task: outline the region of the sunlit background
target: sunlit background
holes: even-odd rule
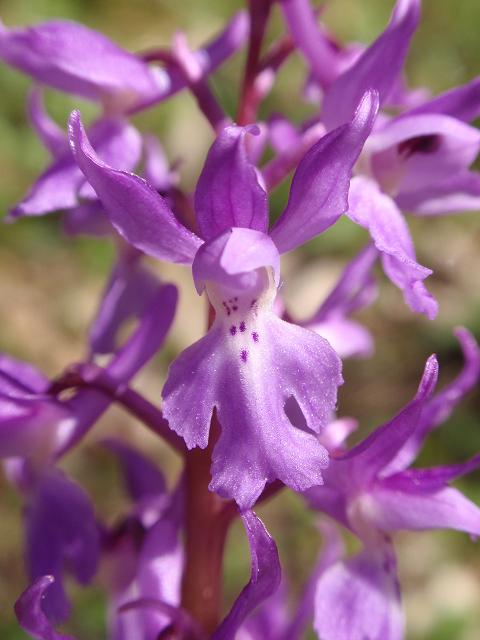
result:
[[[340,415],[357,417],[365,432],[394,414],[413,394],[427,356],[436,351],[441,364],[441,385],[451,379],[461,367],[461,356],[451,328],[463,323],[480,339],[480,220],[477,213],[427,220],[409,219],[420,262],[435,271],[427,283],[440,302],[440,314],[434,323],[414,315],[404,304],[399,292],[378,272],[381,285],[379,301],[359,315],[375,336],[376,352],[371,360],[347,362],[339,406]],[[0,228],[0,350],[31,362],[51,376],[85,356],[86,332],[111,265],[114,251],[109,240],[64,238],[55,215]],[[409,640],[478,640],[480,636],[480,546],[461,533],[439,532],[398,536],[399,562],[406,610]],[[182,2],[175,0],[70,0],[0,1],[0,15],[6,26],[23,25],[60,17],[76,20],[101,31],[130,51],[168,45],[173,34],[181,27],[195,46],[214,34],[242,3],[213,0]],[[480,4],[477,0],[424,0],[423,22],[413,41],[407,65],[410,86],[428,86],[435,93],[472,79],[480,70],[479,48]],[[162,465],[173,484],[179,461],[139,424],[118,410],[111,410],[85,441],[62,465],[94,497],[98,515],[111,525],[129,508],[113,459],[95,443],[107,434],[121,434]],[[0,64],[0,215],[21,198],[49,158],[30,128],[25,115],[25,98],[31,81]],[[325,296],[347,260],[366,242],[366,232],[344,219],[324,235],[284,261],[284,294],[298,317],[307,316]],[[181,159],[182,186],[192,191],[213,134],[186,92],[134,119],[140,129],[158,134],[171,160]],[[283,493],[259,511],[279,545],[282,563],[297,594],[322,543],[313,517],[296,497]],[[12,604],[26,585],[22,554],[21,503],[4,478],[0,476],[0,639],[24,638],[13,617]],[[168,361],[205,331],[205,302],[194,293],[188,269],[151,263],[164,277],[182,287],[179,311],[168,345],[136,380],[135,385],[158,403]],[[480,397],[471,396],[442,429],[432,435],[419,463],[436,464],[461,461],[480,450]],[[369,42],[386,26],[393,0],[332,0],[324,11],[324,20],[341,40]],[[105,639],[104,601],[99,580],[86,591],[69,584],[74,595],[74,614],[66,629],[80,640]],[[295,57],[282,70],[277,88],[266,102],[265,108],[285,113],[297,122],[315,112],[315,106],[292,100],[304,82],[303,63]],[[241,527],[234,527],[227,546],[225,604],[226,608],[248,577],[249,553]],[[216,72],[212,85],[227,112],[234,114],[243,61],[242,52]],[[78,106],[87,120],[95,115],[98,107],[52,91],[47,94],[47,108],[59,123],[65,123],[70,111]],[[477,472],[458,484],[470,497],[480,503],[480,477]],[[284,205],[289,184],[277,189],[272,198],[273,216]],[[276,10],[270,36],[282,27]]]

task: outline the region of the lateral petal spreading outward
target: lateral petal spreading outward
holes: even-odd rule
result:
[[[126,240],[141,250],[160,259],[183,263],[191,263],[196,252],[202,241],[178,222],[165,200],[147,183],[138,176],[111,168],[97,157],[87,138],[78,112],[74,112],[71,117],[69,126],[72,149],[79,166],[101,200],[113,225]]]
[[[281,253],[288,251],[306,242],[327,229],[348,209],[348,191],[353,167],[372,128],[378,109],[378,95],[374,92],[367,92],[360,101],[352,121],[339,127],[322,138],[307,153],[300,163],[294,176],[287,206],[272,230],[271,235]]]

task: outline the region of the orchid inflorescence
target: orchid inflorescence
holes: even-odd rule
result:
[[[403,65],[420,17],[420,0],[397,0],[387,27],[370,46],[337,43],[308,0],[250,0],[247,10],[234,15],[221,33],[197,50],[191,50],[183,33],[175,35],[171,48],[134,55],[81,24],[57,20],[22,29],[0,25],[0,58],[36,81],[27,103],[31,124],[53,159],[6,221],[60,211],[66,233],[111,237],[117,256],[88,335],[88,357],[51,380],[28,363],[0,355],[0,453],[8,479],[24,499],[25,555],[30,584],[14,605],[19,624],[35,639],[56,640],[72,638],[56,629],[71,614],[65,574],[84,585],[95,579],[100,561],[110,567],[103,581],[108,601],[108,637],[114,640],[206,639],[296,640],[311,624],[320,640],[401,640],[405,633],[394,546],[394,532],[449,528],[480,536],[480,509],[449,483],[480,466],[480,454],[460,463],[428,468],[412,466],[430,433],[439,427],[480,379],[480,347],[465,328],[455,330],[464,358],[463,369],[451,383],[437,391],[438,364],[435,355],[427,359],[415,396],[397,415],[352,447],[346,441],[358,424],[337,414],[337,388],[343,383],[341,358],[371,355],[374,337],[351,314],[371,304],[378,293],[373,269],[378,262],[413,311],[435,319],[439,305],[424,283],[432,271],[418,262],[404,212],[426,217],[480,209],[480,178],[470,167],[480,151],[480,132],[470,123],[480,115],[480,79],[432,98],[426,90],[410,90],[404,80]],[[120,462],[132,503],[131,512],[114,529],[102,522],[85,491],[59,468],[61,462],[115,403],[136,417],[183,460],[183,470],[172,490],[159,467],[121,438],[102,440],[102,446]],[[280,258],[326,231],[344,216],[367,230],[370,241],[346,266],[337,284],[311,318],[297,322],[282,300]],[[280,491],[296,491],[310,510],[323,514],[318,525],[323,549],[293,613],[275,542],[254,509]],[[129,118],[182,92],[191,91],[214,136],[192,197],[179,186],[180,165],[170,162],[156,136],[140,133]],[[195,289],[208,300],[208,331],[171,361],[160,401],[154,404],[129,383],[161,349],[176,315],[177,288],[158,279],[146,257],[190,267]],[[278,113],[257,116],[284,63],[296,54],[307,68],[305,90],[296,100],[316,100],[315,116],[299,124]],[[251,577],[225,617],[221,618],[222,557],[228,528],[239,516],[250,544]],[[247,54],[236,116],[231,118],[217,99],[209,78],[224,61],[243,50]],[[99,115],[86,129],[79,110],[72,111],[66,132],[50,118],[41,101],[45,86],[98,103]],[[270,223],[269,194],[293,173],[289,194],[280,217]],[[284,32],[267,48],[263,39],[273,10],[283,15]],[[360,550],[348,555],[338,533],[343,528],[359,540]],[[126,339],[123,328],[134,319],[137,323]]]

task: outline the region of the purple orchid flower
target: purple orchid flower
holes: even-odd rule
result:
[[[0,56],[5,62],[31,76],[38,82],[69,93],[102,103],[107,113],[123,113],[145,108],[169,97],[186,87],[186,81],[174,64],[167,65],[165,69],[149,64],[140,57],[123,50],[103,35],[80,24],[68,21],[57,20],[26,28],[8,29],[0,22]],[[205,76],[211,73],[226,59],[232,55],[246,39],[248,31],[248,19],[245,13],[239,11],[221,34],[204,47],[195,52],[199,67]]]
[[[479,209],[479,175],[468,170],[480,151],[480,136],[476,129],[467,125],[480,113],[480,86],[478,78],[462,87],[456,88],[430,100],[423,100],[394,118],[379,118],[365,148],[362,170],[377,181],[382,191],[392,197],[400,209],[424,215],[436,215],[458,211]],[[409,42],[418,23],[419,0],[398,0],[390,23],[385,31],[364,53],[327,91],[322,111],[322,120],[329,128],[344,120],[355,106],[356,94],[361,95],[366,88],[375,88],[379,93],[382,106],[395,88],[395,70],[400,71],[407,53]],[[391,58],[395,64],[387,64]]]
[[[33,480],[25,515],[26,532],[25,553],[29,576],[32,581],[50,574],[55,580],[44,597],[42,609],[47,617],[54,621],[66,620],[70,612],[70,604],[64,589],[62,578],[66,567],[79,583],[84,585],[90,583],[97,570],[100,546],[99,535],[92,505],[83,490],[58,470],[50,470]]]
[[[480,135],[478,130],[466,124],[480,113],[480,86],[477,80],[430,100],[423,100],[396,117],[380,117],[365,147],[358,168],[359,175],[352,181],[350,219],[367,228],[381,256],[386,275],[403,291],[406,302],[413,310],[434,318],[437,312],[438,306],[422,282],[432,272],[417,263],[413,243],[400,210],[406,210],[421,215],[436,215],[480,208],[480,181],[477,173],[468,170],[480,151]],[[356,96],[369,87],[379,91],[381,104],[387,104],[398,90],[398,77],[419,17],[419,0],[399,0],[386,30],[350,67],[327,86],[322,111],[322,120],[329,129],[348,117],[355,105]],[[308,43],[312,42],[312,33],[318,32],[311,9],[303,0],[286,1],[283,8],[293,28],[296,20],[304,20],[309,26]],[[303,50],[314,72],[315,47],[305,45]]]
[[[94,216],[100,218],[98,200],[73,159],[65,137],[64,144],[56,147],[53,162],[35,183],[27,195],[10,213],[10,219],[26,216],[36,216],[60,210],[74,210],[74,216],[81,219],[86,217],[90,221]],[[90,134],[93,143],[100,156],[111,164],[127,171],[133,170],[140,160],[142,148],[142,139],[137,130],[121,118],[102,118],[91,127]],[[82,205],[79,201],[80,197],[88,203]],[[81,205],[80,214],[76,209]],[[46,123],[42,123],[43,131]]]
[[[329,418],[336,402],[336,388],[341,382],[339,359],[328,343],[314,333],[281,321],[271,310],[279,280],[279,254],[291,250],[330,227],[346,209],[350,172],[371,128],[378,107],[374,93],[366,93],[352,121],[327,135],[311,148],[296,171],[287,208],[267,236],[268,219],[267,198],[244,148],[244,137],[252,128],[226,127],[211,148],[197,186],[194,200],[200,237],[183,227],[175,218],[167,203],[140,178],[114,169],[97,158],[86,137],[78,113],[71,114],[70,129],[72,147],[76,160],[103,204],[116,230],[139,250],[164,260],[191,265],[198,292],[205,290],[217,317],[207,336],[184,352],[172,365],[163,392],[163,410],[171,428],[184,438],[188,447],[207,447],[212,409],[217,410],[222,432],[213,453],[211,489],[247,508],[253,504],[267,482],[279,478],[296,490],[321,482],[320,469],[326,465],[325,451],[313,435],[292,427],[282,407],[288,398],[295,395],[310,428],[319,431]]]
[[[381,105],[385,105],[398,87],[400,74],[410,41],[419,20],[420,0],[398,0],[387,28],[371,46],[365,49],[343,73],[336,73],[327,82],[323,81],[325,95],[322,106],[321,118],[327,130],[349,120],[360,95],[370,88],[378,91]],[[403,292],[406,303],[416,312],[423,313],[432,319],[437,315],[438,304],[425,287],[423,280],[433,272],[418,263],[409,230],[394,201],[368,178],[358,176],[354,178],[349,199],[350,208],[347,214],[353,221],[368,230],[380,254],[386,275]],[[286,18],[294,35],[303,45],[302,49],[314,73],[320,74],[325,58],[321,60],[318,42],[323,42],[321,33],[316,24],[314,14],[307,0],[285,0],[282,4]],[[370,176],[369,162],[366,151],[361,158],[357,170],[365,172]],[[389,170],[383,156],[377,165],[379,171]],[[367,142],[366,149],[382,125],[381,120]],[[298,28],[299,24],[304,24],[308,27],[303,37]],[[402,179],[403,174],[396,163],[398,179]],[[335,64],[332,68],[335,73]]]
[[[104,533],[103,556],[103,573],[109,598],[109,639],[114,640],[127,640],[134,637],[144,640],[156,640],[172,623],[168,607],[178,608],[180,601],[180,586],[183,567],[183,552],[179,536],[183,518],[183,506],[182,481],[173,493],[168,493],[164,476],[151,461],[133,449],[118,441],[109,440],[103,444],[118,457],[133,506],[132,513],[113,529]],[[147,606],[151,602],[160,602],[168,606],[166,611],[159,611],[157,607]],[[134,602],[138,606],[128,606]]]
[[[15,456],[21,459],[9,461],[10,476],[25,496],[27,504],[26,513],[26,559],[31,579],[51,574],[56,580],[45,596],[45,612],[55,620],[64,620],[69,614],[69,605],[62,583],[62,575],[67,564],[80,582],[87,582],[95,574],[98,557],[98,539],[93,511],[80,488],[53,467],[54,462],[79,441],[110,405],[112,400],[99,391],[83,388],[68,400],[60,401],[49,393],[50,383],[32,367],[3,356],[1,360],[0,387],[0,452],[6,457]],[[125,343],[111,358],[106,370],[116,385],[126,384],[157,351],[163,342],[173,320],[177,295],[174,286],[159,284],[136,329]]]
[[[135,508],[134,514],[125,523],[128,527],[122,526],[106,537],[106,563],[110,568],[108,582],[112,598],[110,623],[112,640],[126,640],[134,633],[143,640],[155,640],[162,631],[173,630],[191,623],[180,611],[180,581],[183,565],[183,556],[179,543],[179,531],[183,518],[183,498],[181,481],[177,491],[171,496],[167,494],[165,480],[156,467],[143,456],[118,441],[107,441],[106,446],[118,455]],[[252,561],[250,581],[235,601],[231,610],[212,637],[216,640],[223,638],[233,638],[254,609],[275,592],[280,581],[280,566],[276,546],[260,519],[252,512],[247,512],[242,515],[250,546]],[[193,626],[190,630],[192,637],[204,637]],[[137,527],[132,526],[135,520]]]
[[[282,0],[281,5],[288,27],[298,47],[310,65],[312,77],[323,90],[322,119],[328,130],[350,120],[361,96],[370,88],[375,88],[379,93],[380,105],[396,103],[400,99],[402,103],[415,104],[425,93],[408,92],[403,88],[401,75],[403,62],[420,17],[420,0],[397,0],[391,19],[385,31],[368,47],[356,44],[344,47],[334,42],[323,29],[317,25],[315,13],[309,0]]]
[[[432,216],[480,209],[480,178],[478,173],[468,170],[480,152],[480,135],[477,128],[467,125],[480,114],[480,82],[478,78],[468,84],[448,91],[394,118],[388,120],[373,133],[365,148],[366,165],[369,173],[378,183],[383,191],[391,196],[399,208],[420,215]]]
[[[99,236],[112,235],[112,228],[95,193],[88,184],[73,159],[69,148],[67,136],[48,115],[43,108],[40,91],[36,89],[31,92],[28,104],[31,123],[45,147],[50,151],[53,161],[37,180],[24,199],[11,210],[6,220],[12,221],[20,217],[38,216],[61,210],[65,213],[62,217],[64,231],[70,235],[84,234]],[[145,177],[161,194],[168,197],[177,179],[176,171],[170,167],[161,146],[154,136],[148,134],[143,136],[130,124],[120,117],[112,118],[103,117],[91,126],[90,134],[99,155],[114,166],[122,170],[131,171],[143,160]]]
[[[115,336],[120,325],[130,318],[140,316],[156,295],[159,283],[157,278],[140,263],[141,253],[129,246],[117,235],[104,211],[101,204],[72,157],[66,136],[43,110],[40,91],[36,90],[31,93],[29,104],[31,120],[41,140],[53,154],[53,163],[40,177],[24,200],[11,211],[8,219],[11,221],[19,217],[41,215],[63,209],[62,223],[64,231],[70,235],[84,234],[98,236],[113,235],[116,241],[118,258],[114,265],[95,318],[90,328],[90,342],[92,353],[112,353],[115,349]],[[175,170],[170,167],[160,144],[153,135],[141,136],[133,126],[121,119],[111,120],[104,118],[92,126],[93,137],[98,139],[97,151],[116,167],[131,171],[144,155],[144,175],[152,186],[169,199],[177,177]]]
[[[358,554],[335,564],[323,574],[318,581],[316,595],[315,627],[320,638],[339,640],[344,639],[401,640],[403,636],[403,619],[394,550],[391,535],[399,530],[418,530],[449,528],[480,535],[480,509],[447,483],[480,466],[480,455],[465,463],[428,469],[407,468],[428,431],[438,424],[438,417],[447,415],[461,396],[477,382],[480,362],[477,345],[464,371],[446,390],[432,397],[437,377],[438,365],[433,355],[428,361],[416,396],[393,420],[377,429],[366,439],[346,453],[337,448],[325,477],[325,486],[311,489],[305,494],[312,507],[328,514],[361,539],[364,548]],[[421,438],[416,437],[417,432],[422,434]]]
[[[2,354],[0,358],[0,456],[6,458],[13,457],[32,458],[36,469],[47,466],[53,459],[57,458],[84,434],[110,405],[111,400],[99,392],[83,388],[70,398],[62,402],[50,394],[50,381],[40,372],[31,366]],[[118,385],[126,384],[160,348],[172,323],[176,307],[177,293],[174,285],[157,284],[155,296],[149,297],[150,302],[146,307],[136,329],[122,347],[115,352],[106,367],[106,371]]]

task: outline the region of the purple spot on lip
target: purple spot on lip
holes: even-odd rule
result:
[[[259,334],[257,332],[253,332],[252,335],[252,337],[254,342],[258,342],[259,340]]]
[[[238,310],[238,306],[237,305],[233,305],[232,308],[235,312],[236,311]]]
[[[230,333],[232,336],[236,336],[235,335],[237,331],[237,329],[235,325],[232,325],[230,328]]]
[[[244,321],[242,321],[239,326],[240,332],[245,332],[246,328],[246,325]]]
[[[257,299],[253,299],[251,302],[250,306],[251,308],[257,303]]]
[[[240,355],[241,359],[243,362],[247,362],[248,354],[247,350],[243,349],[245,350],[242,350]]]

